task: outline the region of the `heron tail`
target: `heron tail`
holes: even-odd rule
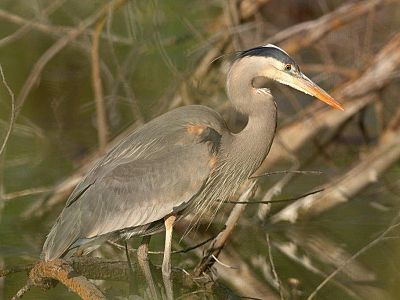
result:
[[[62,213],[48,235],[42,249],[41,258],[48,261],[58,258],[67,258],[72,255],[75,251],[72,251],[73,245],[79,238],[80,234],[80,229],[79,220],[77,215],[71,216],[69,213],[67,218],[66,215],[66,208]]]

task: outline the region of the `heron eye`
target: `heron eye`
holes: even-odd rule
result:
[[[288,71],[290,71],[292,69],[292,65],[290,64],[286,64],[285,66],[285,70]]]

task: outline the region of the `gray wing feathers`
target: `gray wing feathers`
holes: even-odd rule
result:
[[[145,225],[159,220],[190,200],[193,195],[199,190],[204,181],[208,176],[210,170],[207,166],[208,157],[207,150],[198,152],[198,146],[176,146],[174,152],[161,157],[143,161],[137,161],[120,165],[94,184],[88,191],[85,197],[89,200],[80,202],[82,212],[89,210],[91,215],[82,218],[83,236],[90,238],[118,230]],[[193,172],[197,169],[202,171]]]
[[[60,257],[67,249],[71,243],[77,239],[80,233],[80,216],[79,211],[71,212],[71,211],[64,213],[65,209],[59,217],[55,225],[50,232],[44,244],[43,249],[41,256],[46,261],[54,259]],[[68,218],[65,218],[65,215],[68,215]]]
[[[45,260],[50,260],[64,255],[66,251],[88,239],[94,238],[127,228],[133,228],[151,223],[161,219],[166,215],[180,209],[198,192],[210,173],[210,146],[186,133],[184,126],[189,122],[199,122],[207,124],[216,130],[224,131],[224,124],[221,117],[210,109],[200,106],[188,106],[171,111],[152,121],[130,135],[125,141],[109,152],[107,156],[100,160],[73,192],[60,216],[50,232],[44,245],[42,255]]]

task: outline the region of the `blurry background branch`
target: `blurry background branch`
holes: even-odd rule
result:
[[[300,218],[308,217],[316,215],[329,209],[338,204],[348,201],[369,184],[377,181],[379,176],[390,166],[400,158],[400,108],[381,137],[377,145],[370,150],[356,165],[344,174],[339,176],[323,187],[324,191],[318,194],[311,195],[297,201],[289,205],[270,219],[274,222],[283,221],[295,222]]]
[[[307,47],[313,43],[319,41],[323,36],[332,31],[336,30],[345,25],[358,19],[373,10],[378,9],[380,5],[393,3],[393,0],[367,0],[343,5],[334,11],[323,16],[315,20],[301,23],[279,32],[268,39],[269,43],[279,44],[283,48],[289,53],[294,53],[303,48]]]
[[[99,41],[100,35],[106,22],[106,14],[103,18],[97,21],[93,35],[92,44],[92,82],[95,100],[96,105],[97,127],[99,146],[99,153],[100,155],[105,153],[108,137],[109,132],[107,122],[107,118],[104,100],[102,83],[100,74],[99,47]]]

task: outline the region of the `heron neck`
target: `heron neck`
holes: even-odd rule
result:
[[[276,129],[277,115],[276,105],[270,91],[267,89],[253,87],[253,80],[261,75],[256,72],[259,68],[259,62],[250,57],[237,61],[232,65],[227,77],[227,93],[230,100],[235,109],[246,116],[248,120],[246,127],[240,132],[229,137],[230,141],[227,141],[230,147],[227,147],[227,151],[236,164],[242,165],[246,172],[254,172],[260,165],[268,153],[272,143]]]
[[[231,157],[245,169],[250,173],[253,173],[261,164],[267,155],[272,144],[275,133],[277,121],[277,112],[276,105],[271,95],[269,94],[264,96],[269,98],[262,101],[257,101],[254,105],[252,111],[247,115],[248,121],[244,129],[240,132],[231,136],[231,144],[229,148],[233,152],[228,155]]]

